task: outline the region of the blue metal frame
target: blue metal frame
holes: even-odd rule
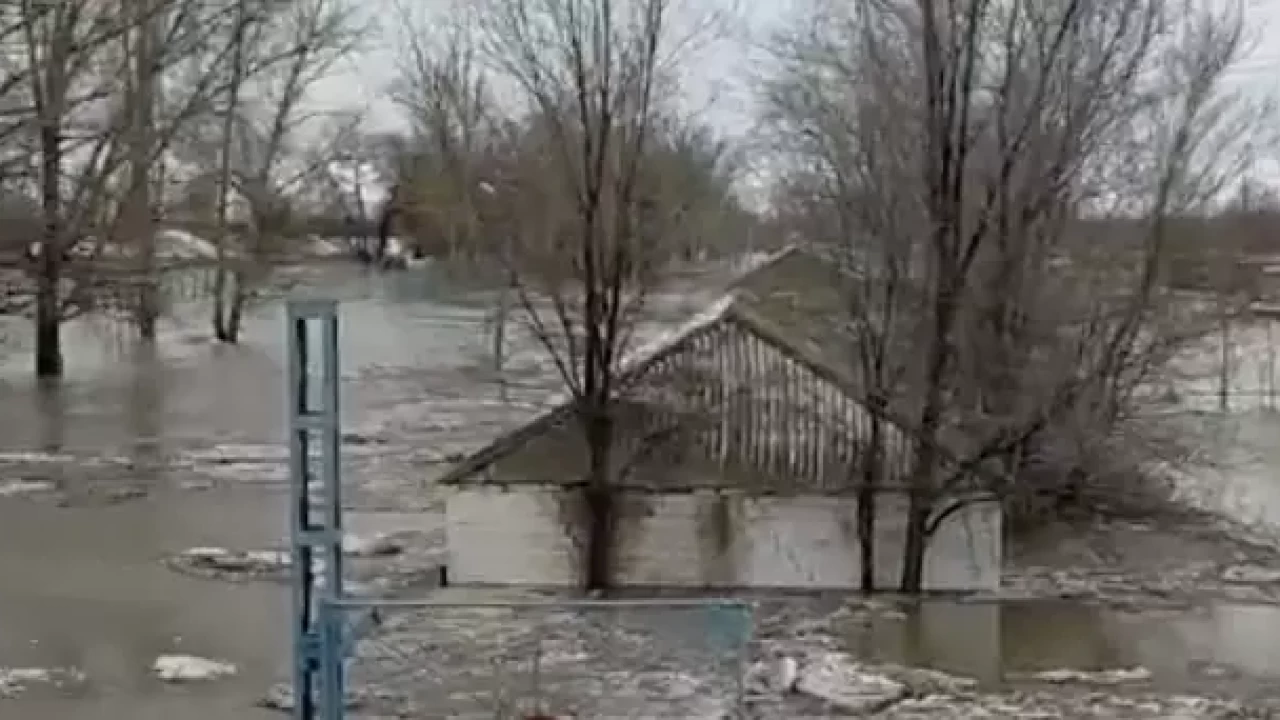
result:
[[[290,475],[290,522],[291,526],[294,720],[345,720],[345,660],[351,644],[359,638],[362,625],[376,622],[378,607],[449,607],[449,603],[397,603],[393,601],[348,598],[344,592],[342,543],[343,529],[340,456],[341,436],[339,409],[338,316],[336,300],[294,300],[287,303],[286,317]],[[528,603],[495,603],[495,607],[612,607],[664,605],[706,605],[713,641],[722,646],[738,646],[754,634],[751,605],[742,601],[617,600]],[[737,691],[740,702],[745,698],[745,667],[739,669]],[[347,618],[360,614],[360,621],[348,625]],[[482,606],[486,603],[466,603],[465,607]],[[324,560],[318,570],[316,560]],[[319,358],[311,357],[318,348]]]
[[[293,578],[294,720],[343,720],[345,703],[343,611],[340,606],[344,596],[343,579],[339,401],[338,332],[337,302],[329,300],[289,301],[286,313],[286,330],[289,361],[288,403],[291,489],[290,514]],[[318,340],[319,368],[313,368],[311,353]],[[323,568],[317,573],[315,559],[323,558]],[[313,456],[318,443],[319,457]]]

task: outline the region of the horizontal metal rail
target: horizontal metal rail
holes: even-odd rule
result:
[[[402,610],[419,609],[518,609],[534,610],[613,609],[644,609],[685,608],[690,609],[729,608],[749,610],[754,609],[756,603],[748,600],[729,598],[705,598],[639,599],[623,598],[610,600],[606,599],[554,600],[494,600],[464,601],[364,598],[344,597],[324,601],[331,607],[347,609],[398,609]]]

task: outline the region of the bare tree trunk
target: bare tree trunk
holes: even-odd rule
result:
[[[860,590],[865,593],[876,591],[876,515],[878,507],[878,490],[882,453],[882,423],[878,417],[872,417],[870,421],[870,436],[862,454],[863,472],[857,496],[857,530],[860,553]]]
[[[510,282],[504,282],[499,291],[499,296],[495,313],[491,353],[494,373],[498,383],[500,400],[505,402],[508,398],[508,392],[506,380],[504,375],[506,359],[507,337],[507,324],[510,311],[510,295],[512,288]]]
[[[1218,390],[1219,410],[1224,413],[1230,412],[1230,399],[1233,369],[1231,319],[1228,303],[1225,299],[1220,299],[1219,317],[1220,347],[1219,386]]]
[[[927,526],[934,499],[934,487],[938,458],[938,438],[946,395],[944,386],[950,353],[948,345],[954,321],[957,299],[949,279],[943,278],[934,305],[934,317],[923,400],[918,430],[918,445],[915,457],[915,465],[910,487],[900,591],[907,593],[919,593],[923,588],[925,556],[928,542]],[[945,274],[950,268],[943,268]]]
[[[597,412],[588,417],[586,432],[588,460],[588,474],[585,491],[587,522],[586,564],[584,576],[585,586],[588,591],[605,591],[612,585],[615,512],[611,473],[612,449],[614,438],[612,419],[608,414]]]
[[[1267,318],[1265,323],[1267,352],[1265,389],[1266,395],[1266,408],[1272,411],[1276,410],[1276,373],[1277,363],[1276,350],[1274,342],[1274,319]]]
[[[530,330],[555,364],[570,395],[587,462],[584,483],[585,535],[583,581],[588,591],[606,590],[612,582],[617,520],[615,489],[632,469],[630,425],[627,446],[617,445],[621,396],[630,390],[622,374],[639,306],[655,286],[657,270],[671,253],[661,241],[667,237],[647,205],[658,197],[649,186],[651,144],[658,129],[658,78],[677,66],[662,63],[669,0],[645,0],[625,9],[610,0],[564,3],[556,0],[514,3],[485,1],[480,24],[485,45],[495,63],[537,109],[523,124],[509,169],[515,174],[501,187],[511,222],[502,223],[507,242],[496,254],[508,267],[515,295]],[[460,192],[469,200],[477,174],[459,173]],[[543,27],[557,27],[556,46],[544,47]],[[467,202],[467,221],[475,215],[475,205]],[[444,232],[469,230],[455,223]]]
[[[36,22],[34,17],[28,17],[28,42],[32,56],[32,87],[39,121],[40,190],[44,229],[40,253],[40,270],[37,278],[35,371],[38,378],[57,378],[63,375],[63,359],[60,333],[62,318],[61,295],[64,231],[61,183],[63,162],[62,123],[66,99],[66,68],[71,50],[68,35],[59,28],[55,31],[46,65],[42,68],[35,62],[34,35],[29,24]]]
[[[237,342],[242,328],[244,308],[247,299],[248,287],[244,268],[237,266],[231,274],[230,303],[227,311],[225,328],[227,335],[227,342]]]
[[[61,315],[60,289],[62,274],[62,213],[59,184],[62,160],[60,131],[55,118],[45,117],[40,130],[41,162],[41,198],[44,226],[40,257],[40,270],[37,277],[35,371],[37,378],[58,378],[63,374],[63,359],[60,339]]]
[[[918,593],[923,590],[925,557],[928,543],[927,530],[927,522],[931,505],[925,497],[924,491],[919,489],[911,489],[907,519],[901,584],[899,589],[905,593]]]
[[[226,311],[228,290],[234,295],[240,292],[236,278],[228,266],[229,217],[235,125],[244,73],[244,52],[245,36],[249,21],[248,0],[238,0],[236,26],[232,35],[231,74],[221,130],[219,157],[219,175],[217,205],[217,262],[214,270],[212,326],[215,339],[221,342],[234,343],[238,341],[239,322],[232,323]]]
[[[129,177],[125,230],[130,236],[125,241],[138,244],[138,293],[134,313],[140,338],[149,342],[155,339],[160,311],[158,281],[156,274],[155,221],[152,202],[151,169],[155,92],[155,37],[156,27],[152,2],[135,2],[134,35],[131,111]]]

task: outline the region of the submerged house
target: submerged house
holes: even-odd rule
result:
[[[886,485],[878,495],[875,550],[877,586],[896,589],[901,572],[911,445],[902,427],[874,417],[856,398],[838,364],[825,359],[817,335],[788,332],[771,320],[749,288],[742,285],[665,339],[634,354],[623,370],[629,390],[617,407],[613,584],[619,587],[856,589],[861,581],[855,473],[861,439],[877,421],[889,447],[882,470]],[[585,528],[582,491],[588,456],[572,406],[566,401],[491,443],[461,462],[439,481],[445,488],[449,579],[452,584],[570,587],[582,585]],[[1002,562],[1002,515],[998,501],[976,500],[947,515],[931,538],[925,564],[925,589],[941,591],[989,590],[998,587]],[[777,259],[767,270],[777,276],[797,263],[795,254]]]

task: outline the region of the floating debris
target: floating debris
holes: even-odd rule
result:
[[[57,488],[53,482],[18,479],[16,480],[0,481],[0,497],[11,497],[56,492]]]
[[[161,681],[174,683],[211,680],[234,675],[238,672],[235,664],[194,656],[193,655],[162,655],[153,662],[152,671]]]
[[[186,550],[166,560],[166,564],[177,572],[207,579],[216,579],[234,581],[281,578],[287,576],[291,561],[289,553],[283,550],[266,550],[236,551],[219,547],[194,547]]]
[[[293,712],[296,703],[293,686],[287,683],[278,683],[269,688],[265,696],[256,703],[257,707],[284,712]],[[349,691],[344,703],[347,710],[357,710],[367,706],[376,693],[357,691]]]
[[[1224,570],[1221,577],[1224,582],[1244,584],[1261,584],[1280,583],[1280,569],[1248,565],[1237,565],[1228,567]]]
[[[74,668],[6,668],[0,667],[0,699],[13,699],[33,685],[48,685],[56,687],[64,687],[68,685],[83,683],[86,679],[82,672]]]
[[[1031,674],[1030,678],[1038,681],[1056,684],[1116,685],[1149,681],[1152,677],[1151,671],[1144,667],[1140,667],[1112,669],[1093,671],[1066,668],[1043,671]]]
[[[342,542],[343,553],[353,557],[383,557],[400,554],[404,549],[404,541],[389,534],[378,534],[368,537],[345,535]]]
[[[907,686],[886,676],[862,671],[850,656],[835,654],[802,668],[795,686],[796,691],[822,701],[833,708],[856,715],[869,715],[878,713],[906,697],[909,693]]]

